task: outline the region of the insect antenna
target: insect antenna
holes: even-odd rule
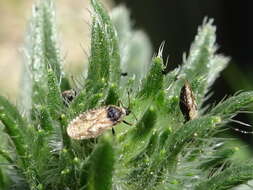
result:
[[[131,110],[130,107],[131,103],[130,105],[130,92],[131,91],[127,90],[128,98],[128,106],[127,110],[131,111],[129,110]],[[134,113],[133,111],[132,114],[134,117],[137,122],[138,120],[135,114]],[[126,122],[126,124],[127,124],[127,123]]]
[[[115,131],[113,127],[112,128],[112,133],[115,137]]]
[[[123,107],[126,111],[127,112],[126,115],[129,115],[131,113],[134,117],[137,122],[138,120],[136,116],[132,111],[130,107],[131,106],[130,99],[130,92],[131,91],[127,90],[128,106],[127,107],[123,105],[122,101],[120,100],[118,100],[118,106]],[[123,121],[124,123],[128,125],[133,125],[125,121]]]
[[[132,124],[124,120],[122,122],[130,126],[132,126]]]

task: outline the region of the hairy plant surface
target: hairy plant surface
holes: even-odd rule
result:
[[[93,8],[91,30],[91,47],[88,72],[79,83],[76,95],[72,101],[63,100],[62,92],[71,88],[69,80],[63,72],[61,66],[63,61],[57,43],[54,9],[50,0],[42,0],[34,7],[29,31],[27,35],[27,43],[25,51],[26,59],[21,86],[22,93],[17,106],[12,105],[5,97],[0,97],[1,142],[0,149],[0,189],[77,190],[86,189],[90,190],[165,189],[189,189],[200,190],[207,189],[212,190],[229,189],[253,179],[253,164],[252,160],[237,162],[232,158],[240,148],[225,146],[231,139],[216,136],[237,113],[248,108],[253,101],[253,92],[242,92],[223,101],[215,106],[203,107],[203,103],[207,98],[210,87],[228,63],[229,59],[216,53],[215,30],[211,20],[205,19],[197,34],[188,54],[184,56],[182,66],[164,75],[165,63],[162,56],[163,44],[159,50],[149,62],[151,48],[145,35],[139,31],[134,31],[129,23],[128,12],[122,7],[115,9],[111,20],[107,13],[97,0],[90,0]],[[96,139],[74,140],[67,135],[66,128],[71,121],[80,114],[90,109],[110,104],[118,105],[118,101],[129,107],[132,113],[124,119],[133,125],[129,126],[122,123],[115,126],[115,136],[109,130]],[[198,117],[186,122],[179,106],[180,91],[186,80],[191,84],[198,110]]]

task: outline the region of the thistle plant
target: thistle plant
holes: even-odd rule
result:
[[[78,89],[71,85],[70,80],[62,69],[63,60],[57,42],[57,37],[54,8],[50,0],[42,0],[34,7],[27,39],[27,43],[25,51],[26,61],[21,82],[21,96],[16,106],[3,97],[0,97],[1,142],[0,149],[0,189],[76,190],[87,189],[91,190],[164,189],[189,189],[200,190],[205,189],[216,190],[230,189],[253,179],[253,163],[251,159],[241,162],[236,161],[233,157],[242,147],[226,146],[232,139],[218,135],[236,114],[248,109],[253,100],[253,92],[242,92],[230,97],[214,106],[203,106],[211,86],[230,60],[226,57],[216,53],[217,48],[215,40],[215,27],[212,20],[205,19],[200,27],[188,53],[184,55],[182,65],[166,74],[163,72],[167,63],[163,58],[163,43],[148,64],[150,53],[150,47],[145,35],[132,29],[125,9],[121,7],[122,13],[114,12],[112,21],[98,0],[91,0],[92,9],[91,40],[88,73],[79,82]],[[65,131],[71,121],[80,114],[88,110],[106,105],[118,105],[119,101],[133,112],[124,119],[133,125],[129,126],[122,123],[115,126],[115,136],[109,130],[95,139],[75,140],[70,138]],[[180,109],[180,92],[186,80],[190,84],[195,97],[198,113],[197,117],[187,121]],[[62,92],[74,88],[76,95],[72,101],[66,101],[62,96]],[[136,41],[130,40],[132,36],[137,36]],[[121,76],[123,72],[128,76]],[[124,24],[116,22],[121,20]]]

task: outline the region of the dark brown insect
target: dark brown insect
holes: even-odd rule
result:
[[[121,76],[127,76],[129,74],[127,72],[123,72],[122,71]]]
[[[72,89],[71,90],[67,90],[62,92],[62,96],[64,101],[64,104],[67,105],[73,100],[76,95],[76,91]]]
[[[188,121],[196,118],[198,114],[197,107],[197,106],[194,95],[189,82],[187,81],[185,81],[185,83],[183,87],[181,88],[180,97],[180,101],[179,103],[180,109],[184,116],[186,122]]]
[[[123,122],[129,125],[131,125],[130,124],[122,119],[126,116],[130,114],[130,111],[126,108],[121,107],[113,105],[107,105],[109,106],[105,106],[87,111],[81,114],[77,117],[71,121],[67,128],[67,134],[72,138],[78,140],[93,138],[95,138],[104,133],[106,130],[111,129],[113,130],[113,126],[121,122]]]

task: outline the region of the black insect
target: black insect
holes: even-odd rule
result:
[[[127,76],[129,74],[127,72],[123,72],[122,71],[121,76]]]
[[[75,90],[71,89],[72,90],[67,90],[62,92],[62,94],[63,100],[65,105],[67,105],[74,99],[77,94]]]

